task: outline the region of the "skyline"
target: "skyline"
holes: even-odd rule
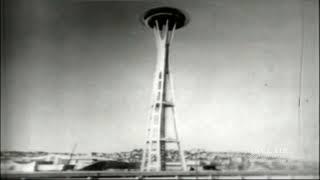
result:
[[[191,19],[189,24],[175,35],[170,56],[171,70],[173,74],[178,118],[178,132],[183,149],[201,148],[211,151],[264,151],[285,148],[288,152],[287,156],[295,156],[298,149],[298,129],[297,112],[300,58],[303,57],[302,113],[304,142],[311,157],[318,157],[319,129],[319,78],[318,34],[317,1],[308,0],[260,1],[246,0],[236,1],[201,1],[195,4],[191,1],[155,1],[151,2],[137,1],[124,2],[92,1],[21,1],[6,1],[7,6],[5,60],[1,62],[1,150],[6,149],[19,150],[70,151],[74,143],[78,144],[77,152],[112,152],[143,148],[156,59],[156,49],[151,32],[139,23],[139,16],[149,8],[166,5],[175,7],[186,11]],[[302,39],[302,26],[304,31],[304,39]]]

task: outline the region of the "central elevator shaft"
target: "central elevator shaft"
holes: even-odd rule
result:
[[[157,60],[163,61],[163,67],[162,71],[159,72],[159,76],[158,83],[162,85],[159,86],[159,91],[158,91],[160,98],[158,104],[159,102],[160,126],[160,137],[159,141],[160,147],[160,169],[162,170],[166,170],[166,163],[165,165],[166,159],[166,117],[168,113],[166,112],[170,110],[167,108],[173,108],[173,102],[168,99],[167,98],[167,92],[169,91],[168,87],[169,73],[169,66],[168,62],[169,54],[169,43],[165,43],[164,54],[164,58],[161,57]],[[168,105],[171,103],[172,107]]]

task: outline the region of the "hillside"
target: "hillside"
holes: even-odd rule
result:
[[[189,150],[185,152],[185,156],[187,163],[198,163],[202,167],[208,167],[213,166],[219,170],[318,170],[319,168],[316,162],[311,162],[301,161],[283,158],[266,156],[256,154],[237,152],[210,152],[203,150]],[[126,152],[105,153],[97,152],[92,152],[89,156],[94,159],[106,159],[123,162],[133,162],[138,163],[141,161],[142,153],[142,149],[134,149],[134,150]],[[4,151],[6,152],[1,152],[1,163],[5,163],[6,160],[22,161],[30,158],[30,159],[38,157],[51,155],[54,156],[64,156],[66,157],[70,155],[70,153],[60,153],[38,152]],[[178,152],[171,150],[167,152],[167,162],[173,162],[178,160]],[[88,157],[88,155],[79,153],[74,155],[74,157],[81,157],[85,156]]]

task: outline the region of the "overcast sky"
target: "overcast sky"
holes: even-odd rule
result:
[[[182,9],[188,13],[191,20],[185,28],[178,30],[173,41],[170,58],[175,84],[178,132],[184,149],[203,148],[209,151],[223,151],[268,152],[285,151],[284,156],[294,157],[299,152],[298,129],[298,109],[299,67],[301,56],[303,57],[302,92],[302,132],[304,139],[305,152],[312,158],[318,157],[319,103],[318,9],[317,0],[259,0],[161,1],[86,1],[12,0],[6,1],[5,36],[1,65],[1,150],[33,150],[70,152],[74,143],[78,144],[77,152],[105,152],[128,151],[134,148],[144,148],[152,83],[152,77],[156,61],[156,51],[153,34],[139,22],[140,15],[150,8],[166,5]]]

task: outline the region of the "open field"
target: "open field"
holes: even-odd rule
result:
[[[170,179],[302,179],[319,179],[319,172],[313,171],[219,171],[221,172],[214,171],[184,172],[178,171],[156,172],[140,172],[136,171],[118,172],[94,171],[72,171],[68,172],[44,172],[22,173],[9,173],[1,174],[1,179],[15,180],[40,179],[129,179]]]

